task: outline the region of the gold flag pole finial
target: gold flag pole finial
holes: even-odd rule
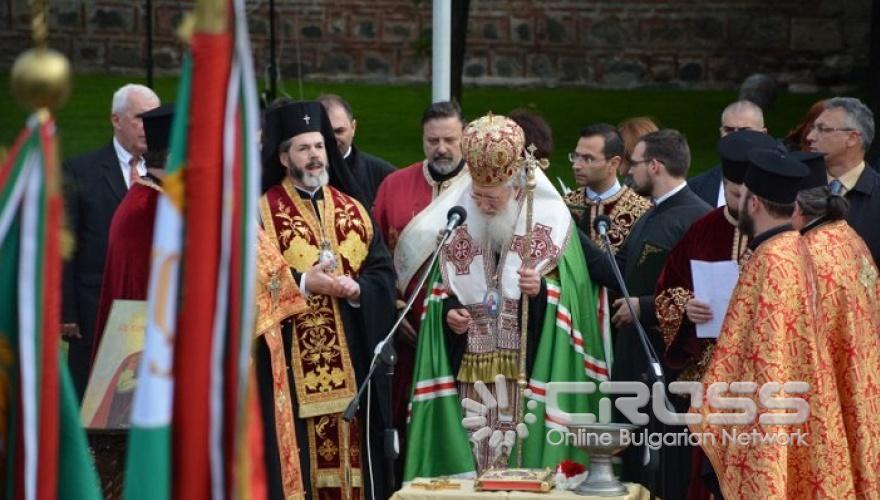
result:
[[[194,29],[199,32],[213,34],[223,33],[228,29],[229,17],[229,13],[228,9],[229,5],[228,0],[198,0],[194,8],[195,19],[194,20]]]
[[[44,0],[31,0],[32,16],[32,37],[35,47],[25,51],[16,59],[11,72],[11,92],[20,104],[34,110],[45,108],[56,109],[66,101],[70,93],[70,65],[65,56],[47,46],[48,36],[47,14]]]

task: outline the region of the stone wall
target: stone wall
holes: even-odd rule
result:
[[[464,72],[467,83],[525,85],[592,85],[622,88],[644,86],[731,87],[753,72],[767,72],[794,90],[814,90],[818,87],[844,88],[862,84],[867,76],[871,0],[851,0],[472,0]],[[295,78],[301,72],[306,78],[381,81],[426,81],[430,78],[431,0],[276,0],[280,66],[284,78]],[[77,72],[107,72],[142,75],[145,52],[144,1],[104,0],[55,0],[51,3],[51,44],[71,56]],[[158,73],[174,73],[180,62],[181,48],[173,32],[191,1],[154,0],[154,59]],[[8,68],[15,55],[29,44],[27,0],[0,0],[0,66]],[[247,5],[258,70],[262,70],[267,60],[268,0],[247,0]]]

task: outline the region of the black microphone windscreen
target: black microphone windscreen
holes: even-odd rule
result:
[[[606,229],[610,229],[612,225],[612,220],[608,215],[602,214],[596,217],[593,221],[593,228],[596,232],[600,232],[599,228],[600,224],[604,224]]]
[[[457,225],[463,224],[467,217],[467,213],[465,209],[461,206],[454,206],[447,212],[447,220],[450,220],[454,215],[458,215],[458,220]]]

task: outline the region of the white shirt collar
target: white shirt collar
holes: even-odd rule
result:
[[[622,187],[619,180],[615,179],[613,186],[609,188],[609,189],[602,193],[597,193],[588,187],[587,186],[586,193],[589,200],[594,201],[598,198],[601,202],[613,196],[619,192]]]
[[[726,206],[726,197],[724,191],[724,183],[723,178],[719,186],[719,192],[717,200],[717,204],[716,207]]]
[[[113,144],[124,180],[127,187],[131,187],[131,172],[130,161],[133,155],[126,150],[119,142],[115,136],[113,138]],[[141,177],[145,176],[147,172],[146,166],[143,157],[138,160],[137,169]]]
[[[343,156],[344,157],[342,158],[347,160],[350,155],[351,155],[352,151],[352,146],[350,145],[348,149]]]
[[[654,202],[655,206],[659,206],[663,202],[667,200],[685,188],[687,185],[686,181],[682,180],[681,184],[675,188],[674,188],[665,194],[657,198],[654,198]]]

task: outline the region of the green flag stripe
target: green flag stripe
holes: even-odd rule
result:
[[[428,280],[432,285],[425,299],[426,308],[421,323],[416,355],[411,402],[411,414],[408,427],[407,460],[405,465],[404,480],[409,481],[417,477],[432,477],[472,473],[475,469],[474,463],[466,432],[461,424],[462,412],[453,376],[446,351],[443,327],[443,299],[447,295],[440,283],[439,266],[435,265]]]

